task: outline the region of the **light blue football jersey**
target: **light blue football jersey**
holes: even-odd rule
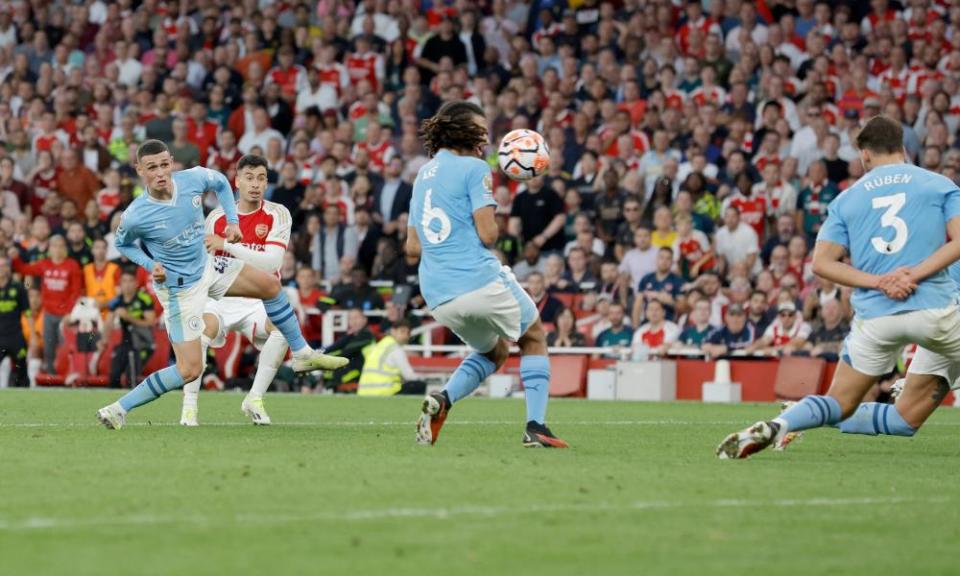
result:
[[[881,275],[901,267],[912,267],[926,259],[944,244],[946,236],[946,222],[960,215],[960,189],[948,178],[909,164],[882,165],[872,170],[834,200],[829,206],[828,217],[817,238],[847,247],[853,267],[864,272]],[[955,301],[957,288],[945,269],[920,283],[918,288],[907,300],[897,301],[888,298],[878,290],[856,289],[851,297],[856,316],[866,319],[915,310],[945,308]]]
[[[202,167],[187,169],[172,174],[173,192],[170,201],[162,201],[152,198],[147,191],[137,197],[123,213],[120,226],[116,232],[115,246],[127,257],[152,273],[154,260],[159,261],[166,270],[166,287],[188,287],[200,280],[204,270],[207,255],[204,245],[204,219],[202,196],[207,189],[215,191],[224,210],[228,222],[237,223],[238,218],[232,189],[224,174]],[[135,242],[138,238],[154,258],[149,257]]]
[[[433,159],[421,167],[414,183],[408,225],[415,228],[422,247],[419,275],[422,294],[429,308],[434,308],[461,295],[481,288],[497,280],[501,269],[500,261],[482,243],[477,232],[473,216],[475,210],[496,204],[492,192],[492,178],[488,164],[477,158],[457,155],[447,150],[440,150]]]

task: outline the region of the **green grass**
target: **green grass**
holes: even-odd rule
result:
[[[617,574],[956,574],[955,544],[960,536],[960,498],[954,495],[958,472],[960,412],[942,409],[914,439],[843,436],[832,430],[811,432],[786,453],[764,453],[744,462],[717,462],[712,449],[725,434],[773,412],[771,405],[718,406],[695,403],[656,404],[554,401],[549,409],[552,428],[574,446],[568,451],[524,450],[520,445],[523,402],[471,399],[456,406],[437,446],[427,449],[413,445],[413,426],[418,400],[270,395],[267,405],[277,425],[264,429],[245,424],[238,395],[209,393],[201,396],[201,429],[178,428],[179,394],[173,394],[132,414],[125,429],[111,432],[93,424],[95,409],[115,399],[116,393],[87,391],[0,391],[0,574],[371,574],[594,575]]]

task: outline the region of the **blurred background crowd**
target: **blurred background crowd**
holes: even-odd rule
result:
[[[708,0],[477,0],[169,1],[0,1],[0,249],[0,350],[14,359],[32,358],[54,373],[60,326],[82,296],[94,299],[104,331],[122,329],[113,363],[137,363],[153,351],[157,311],[147,276],[122,260],[111,242],[122,210],[143,190],[133,167],[137,145],[148,137],[167,141],[179,167],[208,166],[233,177],[235,163],[243,153],[262,153],[270,163],[270,199],[287,207],[294,217],[293,238],[282,270],[283,282],[298,292],[308,339],[320,340],[318,315],[329,308],[354,309],[346,339],[373,337],[409,314],[420,325],[417,263],[403,255],[411,184],[426,159],[418,134],[419,124],[447,100],[468,99],[484,107],[492,128],[491,143],[515,127],[537,129],[549,143],[552,161],[548,174],[521,185],[494,172],[501,234],[496,251],[536,300],[554,346],[602,346],[598,354],[646,356],[675,352],[809,354],[835,358],[851,315],[848,291],[813,277],[810,251],[831,200],[864,172],[852,143],[863,118],[882,113],[901,120],[911,161],[956,180],[960,171],[960,1],[948,0],[844,2]],[[28,290],[11,282],[24,277]]]

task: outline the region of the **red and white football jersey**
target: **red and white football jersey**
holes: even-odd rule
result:
[[[366,142],[360,142],[355,145],[352,156],[355,160],[359,151],[364,150],[368,153],[370,161],[370,169],[382,173],[386,165],[396,154],[396,152],[389,140],[376,145],[372,145]]]
[[[265,200],[261,204],[260,208],[250,213],[239,213],[239,224],[242,236],[241,244],[245,247],[258,252],[265,252],[268,245],[280,246],[285,251],[289,242],[292,224],[292,219],[288,210],[282,205]],[[209,214],[206,220],[206,227],[207,233],[222,236],[227,223],[222,207],[218,207]],[[266,271],[279,274],[279,264],[276,269]],[[231,256],[223,252],[216,252],[221,256]]]
[[[711,88],[705,88],[701,86],[695,89],[690,96],[693,101],[699,106],[703,106],[709,103],[713,104],[716,106],[722,106],[726,99],[726,93],[724,89],[718,86],[715,86]]]
[[[377,91],[379,84],[378,72],[382,69],[382,65],[379,60],[380,56],[371,52],[362,55],[353,53],[348,56],[345,61],[345,65],[352,83],[356,85],[363,80],[368,80],[373,91]]]
[[[315,65],[315,67],[318,71],[319,79],[321,85],[331,85],[334,89],[339,97],[342,90],[350,83],[350,77],[345,66],[339,63],[335,62],[327,66]]]
[[[797,312],[797,317],[794,322],[793,327],[789,330],[785,329],[779,317],[771,323],[766,330],[764,336],[772,339],[772,346],[782,346],[796,339],[808,340],[812,330],[809,324],[804,322],[801,315]]]
[[[757,234],[758,238],[764,238],[765,219],[767,212],[767,199],[764,197],[747,197],[738,192],[727,201],[727,206],[731,206],[739,209],[741,221],[751,226]]]

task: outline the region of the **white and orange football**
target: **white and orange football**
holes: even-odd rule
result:
[[[543,137],[536,131],[525,129],[518,129],[510,132],[502,138],[498,151],[499,168],[511,179],[519,181],[526,181],[546,173],[550,164],[550,154],[548,146]]]

